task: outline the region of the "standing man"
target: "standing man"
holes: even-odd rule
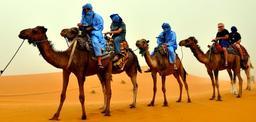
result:
[[[107,34],[109,34],[113,35],[112,37],[114,41],[114,47],[116,56],[114,57],[113,61],[115,61],[119,59],[120,57],[118,56],[122,56],[120,48],[120,44],[121,42],[126,40],[126,26],[121,17],[117,14],[112,14],[110,17],[112,21],[112,23],[110,27],[111,32],[107,32]]]
[[[104,38],[102,33],[104,25],[103,18],[98,14],[93,11],[93,8],[91,4],[89,2],[82,7],[82,18],[80,23],[78,23],[78,26],[80,30],[86,33],[90,36],[95,55],[97,57],[98,65],[99,68],[104,68],[101,61],[102,59],[103,51],[105,50],[106,46],[106,41]]]
[[[228,59],[227,61],[228,57],[228,54],[227,49],[230,45],[229,40],[229,33],[227,29],[225,29],[225,27],[223,23],[219,23],[218,26],[218,32],[215,39],[211,40],[214,41],[219,41],[219,43],[223,49],[225,60],[225,67],[229,66],[228,65]]]

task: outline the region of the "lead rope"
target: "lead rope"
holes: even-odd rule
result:
[[[183,47],[181,47],[181,54],[182,52],[181,63],[182,61],[184,56],[183,51]]]
[[[71,45],[74,44],[72,48],[72,49],[68,63],[67,68],[66,66],[67,70],[70,66],[73,59],[74,53],[76,48],[77,42],[77,40],[74,40]]]
[[[65,38],[67,46],[69,47],[70,46],[68,42],[68,40],[69,39]]]
[[[23,44],[24,44],[25,40],[22,41],[22,42],[12,57],[3,70],[0,71],[0,76],[3,74],[10,64],[19,51]]]

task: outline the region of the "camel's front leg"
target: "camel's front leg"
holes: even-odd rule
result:
[[[106,102],[106,107],[104,111],[105,115],[106,116],[110,116],[111,115],[110,110],[110,103],[112,94],[111,87],[111,75],[112,77],[111,73],[106,73],[106,88],[105,86],[106,90],[106,99],[107,97]]]
[[[157,90],[157,73],[156,72],[152,72],[151,76],[152,74],[153,84],[153,96],[152,101],[147,105],[150,106],[154,106],[155,104],[155,98]]]
[[[50,120],[58,120],[59,118],[60,112],[64,103],[66,96],[66,91],[68,86],[70,73],[69,71],[63,70],[63,86],[60,99],[60,103],[57,111]]]
[[[106,109],[106,102],[107,98],[106,93],[106,84],[103,78],[101,78],[103,77],[98,74],[98,77],[101,83],[103,95],[104,97],[104,105],[99,109],[104,110]]]
[[[163,105],[164,107],[168,106],[168,103],[166,95],[166,76],[162,76],[162,90],[164,97],[164,101]]]
[[[210,99],[210,100],[214,100],[215,98],[215,87],[214,78],[212,70],[208,69],[207,70],[208,74],[210,77],[212,83],[213,93],[211,98]]]
[[[175,102],[181,102],[182,98],[183,86],[182,82],[181,81],[178,73],[175,73],[174,75],[179,85],[179,88],[180,92],[179,99]]]
[[[218,94],[217,101],[222,101],[219,88],[219,82],[218,77],[219,71],[217,70],[214,71],[216,85],[216,86]]]

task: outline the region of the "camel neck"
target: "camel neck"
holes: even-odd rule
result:
[[[156,68],[156,64],[154,63],[153,62],[153,61],[150,54],[148,50],[145,52],[144,58],[145,56],[145,60],[148,65],[151,69],[155,69]]]
[[[207,55],[201,50],[199,46],[195,44],[196,45],[192,45],[190,48],[192,52],[199,62],[203,63],[204,64],[208,64],[209,63],[209,59]]]
[[[58,52],[54,50],[52,46],[48,40],[44,40],[46,41],[42,41],[39,43],[37,43],[37,46],[44,59],[49,63],[57,68],[65,68],[68,62],[67,56],[64,55],[66,55],[65,52]]]

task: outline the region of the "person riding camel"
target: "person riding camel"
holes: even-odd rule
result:
[[[178,69],[176,63],[176,55],[175,50],[177,49],[176,34],[171,28],[171,26],[167,23],[163,23],[162,26],[163,32],[161,32],[157,38],[157,42],[158,46],[156,47],[162,46],[166,49],[168,49],[168,53],[169,63],[173,64],[174,66],[174,70],[177,70]],[[151,72],[151,69],[149,69],[145,71],[146,73]],[[154,52],[152,52],[151,54],[152,56]]]
[[[212,41],[216,42],[219,41],[219,43],[221,46],[223,50],[224,53],[225,63],[226,68],[228,65],[228,60],[227,62],[228,57],[226,56],[228,56],[228,52],[227,49],[230,45],[229,40],[229,33],[227,29],[225,29],[225,27],[223,23],[219,23],[218,26],[218,32],[216,36],[217,37],[212,40]]]
[[[104,51],[106,47],[106,41],[102,33],[104,26],[103,18],[98,14],[93,11],[93,8],[91,4],[89,2],[82,7],[82,17],[81,22],[77,24],[77,25],[81,31],[88,34],[91,39],[94,52],[96,57],[97,57],[98,65],[99,68],[104,68],[101,61],[102,60],[102,56]]]
[[[177,70],[176,61],[176,55],[175,50],[177,49],[176,34],[171,28],[171,26],[167,23],[163,23],[162,26],[163,32],[161,32],[159,36],[157,38],[157,42],[158,46],[163,46],[168,49],[168,53],[169,57],[168,55],[169,61],[170,63],[174,64],[174,69]]]
[[[111,23],[110,30],[112,31],[105,33],[108,34],[112,35],[113,41],[114,39],[114,44],[115,54],[116,54],[113,60],[114,61],[116,61],[122,56],[120,48],[120,43],[126,40],[126,26],[121,17],[117,14],[112,14],[111,16],[110,14],[111,21],[112,19],[112,25]]]
[[[244,57],[242,49],[240,45],[241,41],[241,36],[239,32],[238,34],[238,31],[236,27],[234,26],[231,27],[231,32],[229,36],[230,36],[230,40],[231,44],[235,46],[238,50],[240,54],[241,58],[241,60],[244,60]]]

